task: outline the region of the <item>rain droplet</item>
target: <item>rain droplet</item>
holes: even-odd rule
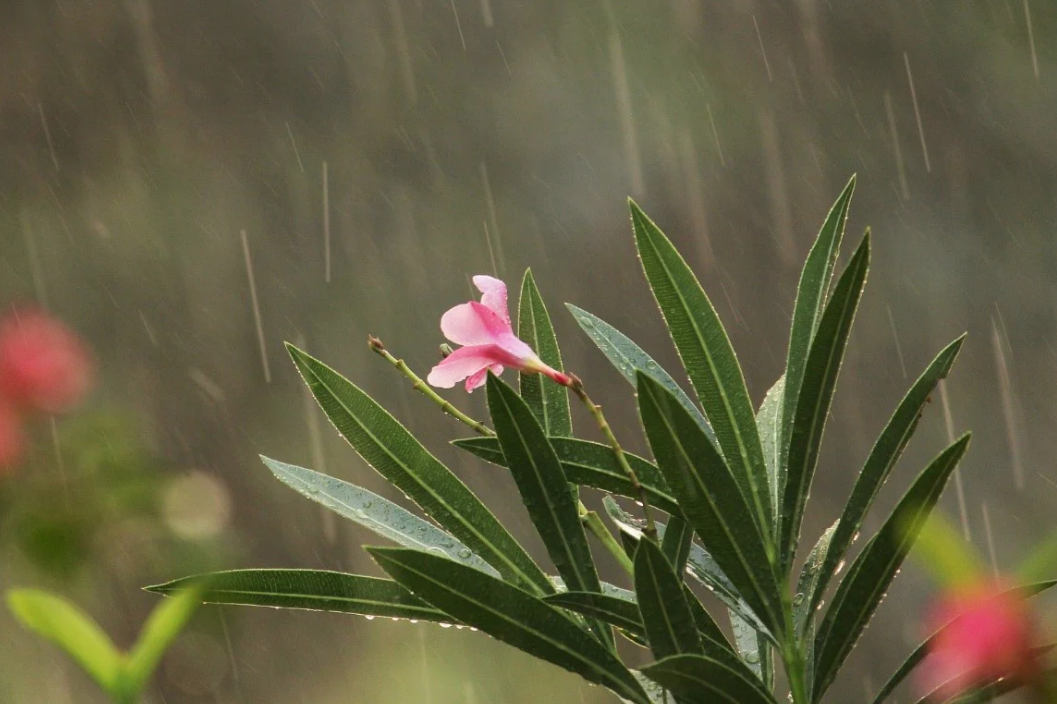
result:
[[[364,509],[368,509],[372,507],[374,501],[368,500],[363,503],[363,507]]]
[[[745,655],[745,661],[749,663],[754,664],[759,663],[760,659],[760,656],[758,652],[750,652]]]
[[[468,548],[464,548],[458,551],[458,555],[460,558],[467,559],[471,557],[471,552]]]
[[[798,606],[802,604],[806,596],[802,593],[797,593],[793,599],[793,605]]]
[[[445,629],[452,628],[453,624],[449,623],[445,623],[441,622],[443,623],[439,623],[440,627]]]

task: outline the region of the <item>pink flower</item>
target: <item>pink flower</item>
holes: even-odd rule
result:
[[[23,434],[21,419],[15,409],[0,399],[0,476],[10,471],[20,461],[25,450],[25,438]]]
[[[59,413],[70,409],[82,400],[91,384],[93,373],[93,366],[87,351],[78,337],[63,324],[42,311],[22,309],[10,314],[0,325],[0,395],[19,409],[51,413]]]
[[[525,372],[543,373],[561,385],[569,386],[573,379],[543,363],[529,345],[517,338],[512,329],[507,303],[507,288],[504,282],[489,276],[479,275],[473,277],[473,282],[483,295],[480,302],[473,301],[456,306],[442,315],[440,327],[447,340],[464,347],[455,350],[431,370],[427,380],[431,385],[441,388],[449,388],[466,378],[465,388],[469,392],[484,384],[488,370],[500,375],[506,366]]]
[[[932,641],[921,671],[920,686],[935,701],[945,701],[980,686],[1005,678],[1024,683],[1030,682],[1036,674],[1035,634],[1030,613],[1021,595],[999,583],[978,582],[945,595],[934,611],[931,622],[938,633]]]

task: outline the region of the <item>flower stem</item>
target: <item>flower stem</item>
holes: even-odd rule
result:
[[[393,356],[378,338],[369,335],[368,342],[370,349],[385,359],[412,382],[412,387],[430,399],[440,407],[442,411],[465,424],[480,434],[486,436],[495,436],[494,432],[482,423],[461,412],[449,402],[441,397],[410,369],[404,361]]]
[[[655,542],[657,541],[657,531],[653,519],[646,491],[627,459],[625,452],[614,434],[599,405],[593,402],[584,389],[582,381],[577,377],[571,376],[572,383],[568,387],[579,397],[596,421],[599,428],[605,436],[611,447],[618,464],[627,476],[642,503],[646,525],[643,533],[646,538]]]
[[[596,536],[628,574],[633,576],[634,568],[631,559],[603,523],[597,512],[587,510],[581,501],[579,505],[580,518],[585,527]]]

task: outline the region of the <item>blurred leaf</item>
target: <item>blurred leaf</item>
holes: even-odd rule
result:
[[[889,679],[873,699],[873,704],[881,704],[906,678],[924,659],[928,652],[934,639],[942,629],[941,627],[918,646]],[[1025,585],[1014,589],[1023,594],[1024,598],[1034,596],[1049,589],[1057,584],[1057,579]]]
[[[635,591],[652,652],[657,659],[672,655],[686,653],[704,653],[690,606],[684,594],[684,584],[676,575],[661,549],[652,540],[641,540],[634,559],[634,571]]]
[[[837,284],[821,318],[807,357],[790,434],[786,471],[781,506],[780,552],[783,573],[791,569],[798,545],[803,514],[817,465],[823,435],[851,327],[861,298],[870,261],[870,237],[868,231]]]
[[[306,497],[321,504],[341,516],[369,529],[376,534],[409,548],[442,552],[452,559],[496,577],[500,576],[497,571],[453,536],[379,495],[336,478],[307,469],[261,456],[262,461],[280,481]]]
[[[915,431],[923,409],[939,380],[946,377],[955,361],[965,338],[964,334],[941,351],[917,380],[897,407],[872,449],[855,483],[832,540],[832,545],[819,572],[817,584],[809,595],[812,611],[817,607],[839,563],[862,528],[863,522],[874,500]]]
[[[591,682],[603,685],[622,697],[637,704],[648,704],[648,698],[633,676],[607,648],[562,612],[523,590],[441,557],[404,549],[390,548],[367,548],[379,565],[395,579],[414,593],[462,622],[536,657],[578,674]]]
[[[656,382],[640,373],[638,392],[640,413],[647,437],[658,463],[696,532],[737,591],[774,634],[782,632],[783,621],[778,584],[757,525],[752,519],[751,511],[730,470],[698,425],[671,394]]]
[[[504,578],[523,585],[537,593],[551,593],[553,589],[540,568],[487,508],[463,482],[424,448],[408,430],[364,392],[332,369],[288,343],[287,349],[320,406],[343,436],[370,465],[420,506],[430,516],[500,572]]]
[[[27,589],[16,589],[7,592],[7,604],[14,616],[24,627],[61,648],[93,679],[107,692],[114,693],[122,665],[123,658],[109,638],[89,616],[64,598],[42,591]]]
[[[694,535],[693,529],[688,522],[677,516],[672,516],[669,522],[661,544],[661,549],[681,583],[682,582]]]
[[[593,618],[601,620],[637,636],[645,637],[645,628],[638,608],[635,602],[591,592],[563,592],[547,596],[542,599],[549,604]]]
[[[780,431],[781,409],[784,395],[785,379],[783,374],[768,391],[755,417],[768,473],[768,481],[772,502],[772,516],[777,517],[779,508],[778,506],[780,486],[784,486],[786,466],[780,459],[778,437]]]
[[[913,544],[921,527],[942,493],[948,479],[968,447],[971,435],[967,434],[946,449],[926,467],[877,534],[858,557],[841,583],[818,629],[815,641],[815,675],[812,690],[815,702],[821,698],[835,677],[880,603]]]
[[[797,405],[810,349],[821,319],[845,227],[848,212],[856,181],[853,175],[830,211],[806,259],[799,282],[791,326],[780,418],[778,441],[779,497],[784,494],[784,477]],[[779,514],[779,524],[785,519]]]
[[[728,664],[707,656],[688,654],[669,657],[642,668],[642,672],[675,694],[679,701],[688,704],[715,704],[720,701],[732,704],[774,704],[774,699],[748,671],[742,671]]]
[[[726,458],[733,476],[757,525],[756,533],[762,536],[766,557],[773,558],[773,529],[770,519],[770,500],[766,476],[767,472],[753,411],[742,372],[728,337],[710,301],[689,267],[668,239],[635,203],[630,204],[637,246],[644,271],[667,324],[669,331],[723,453],[713,451],[713,455]],[[661,390],[666,387],[646,375]],[[641,390],[643,373],[639,372],[638,386]],[[671,396],[676,403],[682,407],[676,396]]]
[[[136,643],[127,655],[117,687],[130,701],[136,701],[153,674],[163,655],[183,630],[200,605],[206,586],[202,581],[183,590],[172,599],[164,600],[155,607],[140,633]]]
[[[928,517],[921,528],[912,553],[917,558],[917,562],[928,571],[937,582],[946,589],[969,585],[980,581],[985,572],[982,564],[975,552],[964,540],[960,533],[937,511]]]
[[[167,583],[146,587],[147,591],[168,595],[182,592],[200,581],[206,585],[200,600],[208,603],[338,612],[373,617],[382,617],[452,623],[453,618],[415,597],[402,586],[390,580],[330,571],[295,569],[249,569],[218,572],[178,579]]]
[[[557,455],[549,443],[544,430],[525,401],[503,381],[489,372],[487,387],[488,406],[497,437],[528,512],[554,564],[569,590],[600,592],[600,584],[583,526],[580,520],[576,497],[565,476]],[[592,629],[605,641],[610,641],[608,628],[598,622],[591,622]]]
[[[599,489],[615,494],[637,499],[637,492],[617,462],[612,449],[609,445],[571,438],[552,437],[548,439],[558,456],[567,479],[570,483]],[[634,454],[625,452],[625,456],[647,493],[651,505],[678,515],[681,511],[657,466]],[[454,440],[452,444],[496,465],[506,467],[507,463],[497,438],[491,437],[474,437]]]
[[[567,303],[567,307],[583,330],[627,381],[634,387],[636,383],[636,371],[642,371],[673,393],[686,410],[697,420],[708,435],[715,443],[715,436],[710,425],[696,405],[668,373],[634,342],[618,330],[593,314]]]
[[[563,370],[560,351],[550,317],[530,270],[525,271],[520,294],[518,318],[518,337],[531,346],[544,363],[559,371]],[[518,374],[521,396],[550,436],[572,436],[572,424],[567,389],[538,373],[522,373]]]

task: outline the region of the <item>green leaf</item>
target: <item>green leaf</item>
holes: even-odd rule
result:
[[[742,660],[755,677],[760,679],[768,691],[772,690],[774,673],[773,662],[773,655],[771,645],[764,634],[754,628],[749,622],[742,618],[734,610],[729,610],[735,645]]]
[[[558,456],[567,479],[570,483],[599,489],[638,500],[638,494],[615,458],[612,448],[608,445],[571,438],[549,437],[550,442]],[[625,456],[646,491],[651,505],[678,516],[681,511],[659,469],[652,463],[634,454],[625,452]],[[507,462],[496,437],[473,437],[452,441],[454,445],[498,466],[507,467]]]
[[[559,371],[563,371],[560,350],[548,312],[530,270],[526,270],[522,284],[519,301],[518,328],[518,337],[530,345],[544,363]],[[554,436],[572,436],[572,425],[568,395],[566,389],[538,373],[523,373],[519,377],[521,395],[548,434]]]
[[[799,393],[790,437],[785,482],[782,494],[780,544],[783,570],[789,570],[795,557],[804,509],[818,461],[822,438],[850,331],[861,297],[870,260],[870,237],[867,233],[838,282],[821,318],[818,328],[810,347]]]
[[[677,516],[673,516],[667,525],[667,530],[662,540],[661,549],[681,582],[682,582],[694,535],[693,529],[688,522]]]
[[[814,701],[820,699],[835,677],[880,603],[913,544],[919,530],[939,498],[948,480],[968,446],[970,435],[966,434],[945,450],[926,467],[877,534],[858,557],[841,583],[819,627],[815,640],[815,673],[813,691]]]
[[[698,425],[672,395],[655,381],[640,373],[638,391],[640,413],[646,434],[659,466],[700,538],[737,591],[774,634],[781,633],[784,625],[778,584],[757,525],[731,471]]]
[[[786,465],[779,459],[779,445],[778,440],[781,409],[784,395],[785,379],[783,374],[768,391],[756,417],[757,426],[768,472],[768,482],[772,499],[772,516],[778,516],[779,488],[785,484]]]
[[[635,704],[648,704],[648,697],[633,676],[607,647],[581,628],[569,617],[526,591],[439,556],[399,548],[366,548],[379,565],[395,579],[421,598],[466,624],[538,658],[580,675],[589,681],[602,685]]]
[[[638,608],[635,602],[592,592],[562,592],[542,598],[548,604],[603,621],[637,636],[645,637],[645,628]]]
[[[583,330],[627,381],[634,387],[636,383],[635,371],[642,371],[673,393],[686,410],[697,420],[708,435],[715,443],[715,436],[710,425],[696,405],[671,376],[649,355],[628,337],[612,326],[596,316],[567,302],[567,307]]]
[[[446,532],[379,495],[336,478],[307,469],[261,456],[262,461],[280,481],[308,498],[321,504],[339,515],[367,528],[376,534],[409,548],[443,553],[451,559],[465,564],[493,576],[500,576],[496,570],[462,543]]]
[[[751,673],[712,657],[690,654],[669,657],[642,668],[642,672],[675,694],[679,701],[688,704],[715,704],[722,701],[731,704],[774,704],[774,699]]]
[[[768,558],[773,559],[773,533],[770,517],[771,500],[768,491],[766,466],[755,420],[755,415],[735,353],[713,306],[691,270],[672,244],[636,204],[630,202],[632,220],[642,266],[680,356],[733,475],[758,526]]]
[[[136,701],[151,677],[164,654],[183,630],[200,605],[207,586],[203,583],[197,583],[182,591],[175,598],[163,601],[155,607],[140,633],[136,643],[127,655],[119,680],[118,688],[131,701]]]
[[[500,445],[529,514],[554,564],[569,590],[600,592],[600,584],[578,509],[576,497],[568,482],[556,453],[549,443],[544,430],[526,403],[514,390],[490,372],[487,384],[487,398],[490,413]],[[593,628],[604,640],[608,631],[602,624],[592,623]]]
[[[928,652],[934,639],[943,628],[940,628],[917,647],[889,679],[873,699],[873,704],[881,704],[906,678],[924,659]],[[1057,580],[1048,580],[1015,588],[1015,591],[1021,592],[1025,598],[1037,595],[1057,585]]]
[[[773,639],[765,625],[741,596],[711,555],[698,544],[692,542],[687,561],[687,573],[703,585],[720,599],[731,611],[750,624],[757,630],[763,631],[768,638]],[[622,539],[630,538],[637,544],[642,535],[643,522],[624,511],[611,497],[607,496],[602,500],[608,515],[618,528]],[[661,541],[667,533],[667,525],[661,522],[654,522]]]
[[[684,584],[676,575],[661,549],[652,540],[641,540],[634,559],[634,579],[639,608],[653,654],[658,659],[677,654],[690,653],[704,653],[694,618],[684,592]]]
[[[372,617],[381,617],[451,623],[455,619],[412,595],[407,589],[391,580],[329,571],[297,569],[249,569],[218,572],[179,579],[163,584],[146,587],[147,591],[168,595],[180,592],[201,581],[207,586],[200,599],[208,603],[338,612]]]
[[[500,572],[504,578],[525,586],[537,593],[552,593],[553,589],[541,569],[487,508],[462,481],[425,449],[404,426],[359,388],[330,368],[292,345],[287,344],[287,349],[313,394],[333,424],[364,460],[421,507],[426,513]]]
[[[801,569],[793,599],[793,612],[795,632],[799,638],[803,638],[814,615],[814,610],[810,596],[814,593],[827,557],[831,549],[832,539],[839,526],[839,519],[825,531],[814,546]]]
[[[810,594],[811,610],[817,608],[840,560],[844,558],[855,537],[861,531],[864,520],[874,500],[915,431],[923,409],[937,383],[949,374],[965,339],[963,335],[943,349],[920,376],[897,407],[872,449],[856,482],[841,517],[815,587]]]
[[[109,638],[89,616],[64,598],[46,592],[29,589],[15,589],[7,592],[7,604],[14,616],[24,627],[61,648],[93,679],[107,692],[114,693],[123,659]]]
[[[812,342],[819,326],[843,234],[856,180],[853,176],[830,211],[807,257],[799,282],[791,327],[784,386],[778,442],[780,476],[785,466],[798,400]],[[783,491],[784,482],[780,481],[779,492]]]

